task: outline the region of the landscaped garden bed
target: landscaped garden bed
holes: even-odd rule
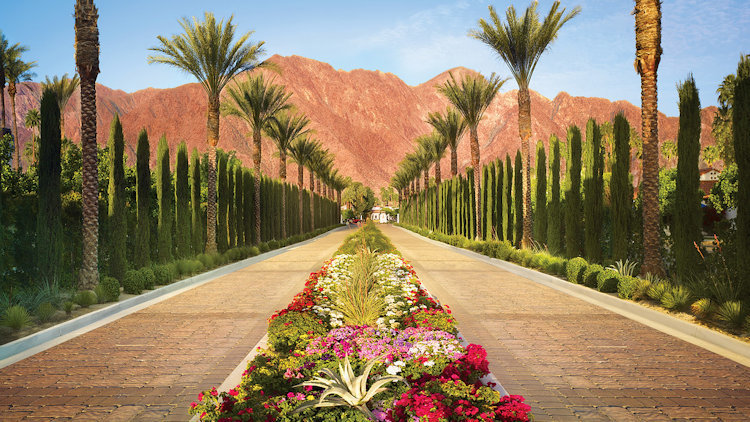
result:
[[[303,289],[285,309],[278,311],[269,319],[268,348],[260,351],[248,365],[239,385],[227,392],[219,392],[214,388],[201,393],[189,412],[207,421],[247,420],[252,421],[528,421],[530,409],[521,396],[503,396],[481,378],[489,374],[487,355],[483,346],[463,343],[458,335],[457,324],[450,311],[427,293],[414,271],[373,224],[368,224],[344,242],[337,255],[325,263],[320,271],[310,274]]]

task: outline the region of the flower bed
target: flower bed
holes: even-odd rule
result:
[[[346,325],[346,318],[338,308],[337,295],[352,276],[352,267],[357,256],[342,254],[328,261],[319,272],[310,275],[303,289],[286,308],[275,313],[269,320],[269,348],[260,352],[248,365],[239,385],[228,392],[219,393],[214,389],[201,393],[198,402],[191,405],[191,414],[198,414],[202,420],[221,421],[237,420],[258,421],[521,421],[527,421],[530,409],[520,396],[502,396],[479,379],[489,373],[485,350],[478,345],[463,346],[457,335],[456,322],[448,310],[432,299],[422,287],[412,267],[396,253],[375,255],[377,269],[372,273],[374,285],[383,301],[382,316],[369,326]],[[356,390],[346,376],[347,372],[353,377],[363,373],[362,395],[346,402],[338,397],[349,397],[337,390],[315,388],[325,379],[318,377],[322,371],[351,391]],[[372,396],[363,397],[369,386]]]

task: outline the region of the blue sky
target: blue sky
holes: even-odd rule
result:
[[[164,65],[147,65],[148,48],[156,45],[156,35],[170,36],[180,31],[177,20],[181,17],[201,16],[207,7],[219,17],[233,16],[240,32],[255,30],[254,40],[265,40],[268,54],[299,55],[330,63],[334,68],[348,70],[360,68],[394,73],[410,85],[419,84],[452,67],[461,66],[510,77],[506,67],[487,46],[466,36],[480,18],[487,18],[489,3],[503,12],[511,2],[478,0],[340,1],[303,1],[149,0],[99,0],[101,53],[101,73],[97,82],[129,92],[148,87],[166,88],[194,81],[190,76]],[[563,0],[562,4],[569,9],[579,4],[583,12],[563,28],[559,37],[542,59],[533,77],[531,87],[552,99],[560,90],[579,96],[594,96],[640,104],[640,81],[632,66],[634,55],[634,18],[630,13],[635,3],[629,0]],[[678,115],[676,85],[692,72],[699,87],[702,106],[716,105],[716,88],[725,75],[734,72],[741,53],[750,53],[750,4],[745,0],[663,0],[662,44],[664,52],[659,71],[659,109],[669,115]],[[25,59],[38,61],[36,81],[52,75],[74,72],[74,37],[73,0],[23,0],[4,5],[0,29],[11,42],[20,42],[30,48]],[[547,12],[552,1],[541,0],[540,12]],[[517,9],[524,10],[529,1],[514,2]],[[516,88],[512,81],[505,85],[505,90]]]

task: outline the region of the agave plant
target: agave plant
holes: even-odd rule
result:
[[[368,362],[361,375],[355,376],[354,372],[346,355],[343,366],[339,363],[338,375],[329,368],[325,368],[320,372],[329,378],[316,377],[312,380],[301,383],[296,387],[305,386],[319,387],[324,389],[320,397],[316,400],[307,401],[296,408],[293,413],[298,413],[310,408],[345,406],[355,408],[370,420],[377,420],[366,405],[375,395],[388,389],[385,385],[391,382],[404,380],[401,376],[391,375],[384,376],[375,380],[369,388],[367,388],[368,378],[373,367],[382,356],[373,359]]]
[[[627,259],[623,260],[619,260],[612,265],[608,266],[607,269],[615,270],[619,275],[624,276],[632,276],[634,275],[637,264],[636,262],[631,262]]]

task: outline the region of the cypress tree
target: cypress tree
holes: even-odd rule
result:
[[[739,61],[734,92],[733,115],[733,137],[738,176],[737,207],[737,216],[736,220],[737,232],[737,250],[739,277],[744,280],[750,280],[750,242],[750,57],[744,55]],[[750,283],[745,283],[745,293],[750,292]]]
[[[255,227],[254,222],[254,183],[252,173],[250,169],[243,169],[243,184],[244,192],[243,197],[244,229],[244,233],[246,245],[251,245],[255,238],[254,231]]]
[[[515,222],[515,246],[520,249],[523,235],[523,190],[522,167],[522,158],[521,151],[517,150],[515,161],[515,175],[514,180],[515,184],[514,191],[514,201],[515,206],[514,210]]]
[[[188,181],[188,152],[186,143],[184,141],[178,145],[176,158],[175,175],[175,196],[176,218],[176,234],[175,238],[176,248],[176,256],[180,258],[191,256],[191,235],[192,231],[191,224],[190,189]]]
[[[57,98],[54,91],[46,89],[42,95],[40,110],[41,117],[39,158],[38,165],[38,208],[36,226],[36,241],[37,275],[39,279],[50,283],[59,281],[61,273],[63,245],[61,214],[60,178],[61,170],[61,147],[60,114]],[[0,197],[3,192],[0,188]]]
[[[227,214],[228,236],[228,247],[232,248],[236,246],[236,221],[235,200],[234,196],[235,190],[234,182],[235,162],[228,162],[227,173],[227,190],[228,194],[227,201]]]
[[[588,119],[586,130],[585,167],[583,184],[584,190],[585,256],[590,263],[601,262],[601,236],[603,221],[603,153],[601,145],[601,135],[599,127],[593,119]]]
[[[486,167],[486,174],[487,180],[485,190],[486,188],[486,195],[484,203],[486,211],[486,214],[484,220],[484,231],[486,240],[492,240],[494,231],[493,228],[495,199],[494,194],[495,172],[493,163],[489,163]]]
[[[582,237],[583,239],[581,224],[581,196],[580,192],[581,178],[581,136],[580,129],[574,125],[568,129],[568,152],[566,186],[565,199],[565,233],[566,253],[569,259],[581,255]]]
[[[679,103],[679,116],[677,178],[676,184],[673,231],[676,270],[678,277],[684,280],[694,272],[697,261],[693,242],[701,242],[702,211],[700,205],[701,199],[699,181],[700,176],[698,166],[700,150],[700,136],[701,126],[700,105],[698,93],[693,76],[689,75],[686,81],[678,85]]]
[[[218,203],[217,230],[217,244],[219,252],[225,252],[228,248],[228,193],[228,175],[227,171],[228,157],[222,150],[221,154],[217,152],[218,157],[217,180]]]
[[[506,154],[504,185],[505,190],[504,194],[503,209],[503,217],[504,239],[512,243],[514,233],[513,224],[514,226],[513,217],[513,204],[512,200],[513,180],[513,170],[510,156]]]
[[[243,175],[242,166],[238,164],[234,169],[234,183],[235,191],[234,189],[235,229],[236,246],[245,246],[244,231],[244,221],[243,198],[244,189],[243,188]]]
[[[486,165],[482,167],[482,177],[480,183],[482,212],[483,216],[481,223],[481,230],[484,236],[485,240],[489,239],[488,234],[488,222],[486,216],[487,214],[488,204],[487,200],[488,196],[488,169]]]
[[[560,196],[560,143],[556,135],[550,137],[549,145],[551,158],[550,165],[550,197],[548,209],[548,226],[547,241],[548,249],[553,253],[559,253],[563,250],[562,231],[562,218]]]
[[[109,238],[107,243],[109,247],[109,275],[121,281],[127,269],[127,227],[125,211],[124,151],[124,138],[119,116],[116,112],[110,127],[110,135],[108,143],[108,150],[110,166],[108,193],[109,200],[108,209],[108,229]]]
[[[164,263],[172,260],[172,224],[174,216],[172,199],[170,165],[169,148],[166,137],[163,134],[159,142],[157,150],[157,191],[158,213],[158,224],[157,228],[158,238],[158,257],[160,262]]]
[[[191,157],[191,165],[190,169],[191,181],[191,215],[192,219],[191,223],[192,231],[192,252],[197,255],[203,252],[205,243],[203,239],[203,229],[201,205],[201,184],[200,157],[197,148],[194,148]]]
[[[470,225],[468,229],[470,239],[475,239],[477,235],[476,231],[477,227],[475,220],[477,216],[475,195],[480,195],[480,192],[475,192],[475,186],[474,177],[480,177],[479,170],[476,171],[470,166],[467,170],[467,196],[470,202],[466,205],[469,212],[468,221]]]
[[[536,201],[535,220],[533,225],[534,229],[534,239],[541,244],[547,244],[547,190],[546,157],[544,144],[541,140],[537,143],[536,166]]]
[[[460,223],[459,214],[460,205],[459,200],[459,176],[454,176],[451,182],[451,186],[452,212],[452,228],[451,235],[459,235],[459,221]]]
[[[498,240],[503,240],[505,236],[505,233],[503,229],[504,207],[504,171],[502,159],[498,158],[496,161],[496,172],[495,195],[496,202],[495,207],[496,211],[495,222],[495,231]]]
[[[627,259],[630,233],[630,223],[633,203],[632,186],[629,179],[630,167],[630,126],[622,111],[615,116],[613,127],[614,142],[612,172],[610,183],[610,191],[612,214],[612,259],[617,260]]]
[[[141,129],[138,136],[136,159],[136,191],[137,213],[137,221],[133,268],[139,268],[151,265],[151,226],[152,222],[151,203],[151,194],[150,146],[146,129]]]

